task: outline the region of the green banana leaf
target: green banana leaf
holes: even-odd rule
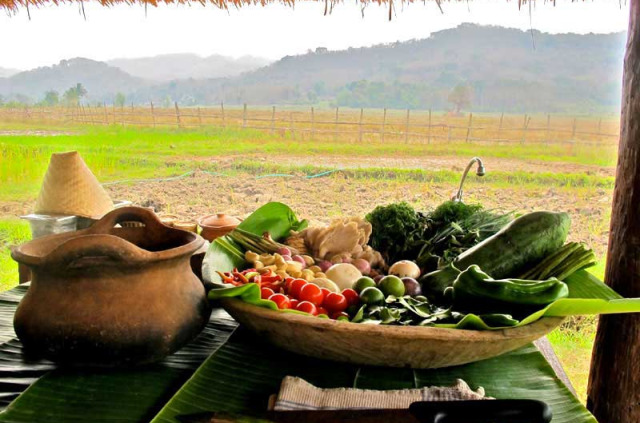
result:
[[[299,231],[305,228],[309,223],[305,220],[299,221],[292,209],[283,203],[275,202],[270,202],[259,208],[237,226],[258,236],[268,231],[273,239],[279,240],[289,235],[291,230]],[[229,271],[235,268],[242,268],[246,263],[244,257],[244,249],[228,237],[224,236],[214,240],[208,250],[203,261],[202,273],[205,281],[213,283],[220,282],[220,278],[216,271]]]
[[[534,322],[545,316],[551,317],[578,315],[623,313],[640,312],[640,299],[627,299],[623,298],[610,288],[589,273],[583,270],[577,272],[565,281],[569,288],[569,298],[560,299],[546,307],[526,317],[513,327],[523,326]],[[255,283],[237,287],[210,290],[208,295],[211,300],[216,300],[221,298],[236,297],[240,298],[244,301],[257,306],[278,310],[274,302],[260,299],[260,289]],[[436,327],[458,329],[501,330],[509,328],[502,326],[492,326],[475,314],[469,314],[455,324],[435,324]],[[290,310],[281,310],[278,312],[287,312]]]
[[[500,357],[459,367],[431,370],[396,369],[353,365],[319,360],[290,353],[268,345],[258,337],[240,328],[234,335],[203,364],[151,422],[154,423],[175,423],[177,416],[208,411],[223,411],[251,415],[266,409],[269,396],[278,392],[281,380],[288,375],[301,377],[317,386],[325,388],[350,387],[373,389],[395,389],[451,385],[458,378],[464,379],[474,389],[480,386],[485,387],[487,395],[499,398],[537,399],[545,401],[552,407],[554,415],[553,423],[596,423],[596,421],[563,384],[538,350],[531,345]]]

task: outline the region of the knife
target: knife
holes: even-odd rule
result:
[[[208,412],[178,416],[177,420],[182,423],[397,423],[550,423],[552,418],[550,407],[545,402],[534,400],[493,400],[479,401],[452,401],[418,402],[414,403],[407,409],[325,410],[269,411],[255,415],[247,415],[224,412]]]

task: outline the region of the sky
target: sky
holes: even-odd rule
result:
[[[212,6],[163,5],[156,7],[131,6],[119,5],[107,8],[90,1],[84,2],[85,18],[76,4],[30,8],[31,20],[24,9],[15,14],[0,14],[0,67],[25,70],[57,63],[64,58],[83,57],[99,60],[127,57],[142,57],[170,53],[195,53],[203,56],[218,54],[235,57],[250,55],[276,60],[286,55],[300,54],[320,46],[335,50],[428,37],[431,33],[467,22],[485,25],[496,25],[527,30],[531,28],[550,33],[607,33],[627,30],[629,3],[621,5],[618,1],[583,1],[557,0],[555,8],[551,1],[538,1],[529,12],[529,5],[519,10],[517,1],[489,0],[443,3],[441,14],[434,0],[397,6],[392,21],[388,20],[387,6],[369,5],[364,10],[353,0],[336,5],[331,15],[324,16],[324,2],[299,1],[294,9],[283,5],[249,6],[225,11]]]

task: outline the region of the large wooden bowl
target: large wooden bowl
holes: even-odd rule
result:
[[[277,346],[290,351],[318,358],[367,365],[420,368],[436,368],[459,365],[491,358],[521,347],[547,334],[563,322],[562,318],[543,318],[536,322],[522,327],[491,331],[464,330],[427,327],[393,326],[359,324],[280,312],[258,307],[236,299],[222,299],[223,308],[238,322]]]

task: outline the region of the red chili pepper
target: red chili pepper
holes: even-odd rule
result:
[[[248,279],[241,273],[234,271],[233,274],[234,278],[238,279],[242,284],[246,284],[249,283]]]
[[[272,282],[281,281],[282,279],[283,278],[279,275],[274,275],[264,276],[263,274],[262,281],[265,282]]]
[[[247,269],[241,272],[242,274],[246,274],[251,272],[255,272],[258,271],[254,268],[249,268],[251,269]]]
[[[216,271],[223,281],[225,283],[235,284],[235,281],[233,277],[225,275],[227,274],[222,272]]]

